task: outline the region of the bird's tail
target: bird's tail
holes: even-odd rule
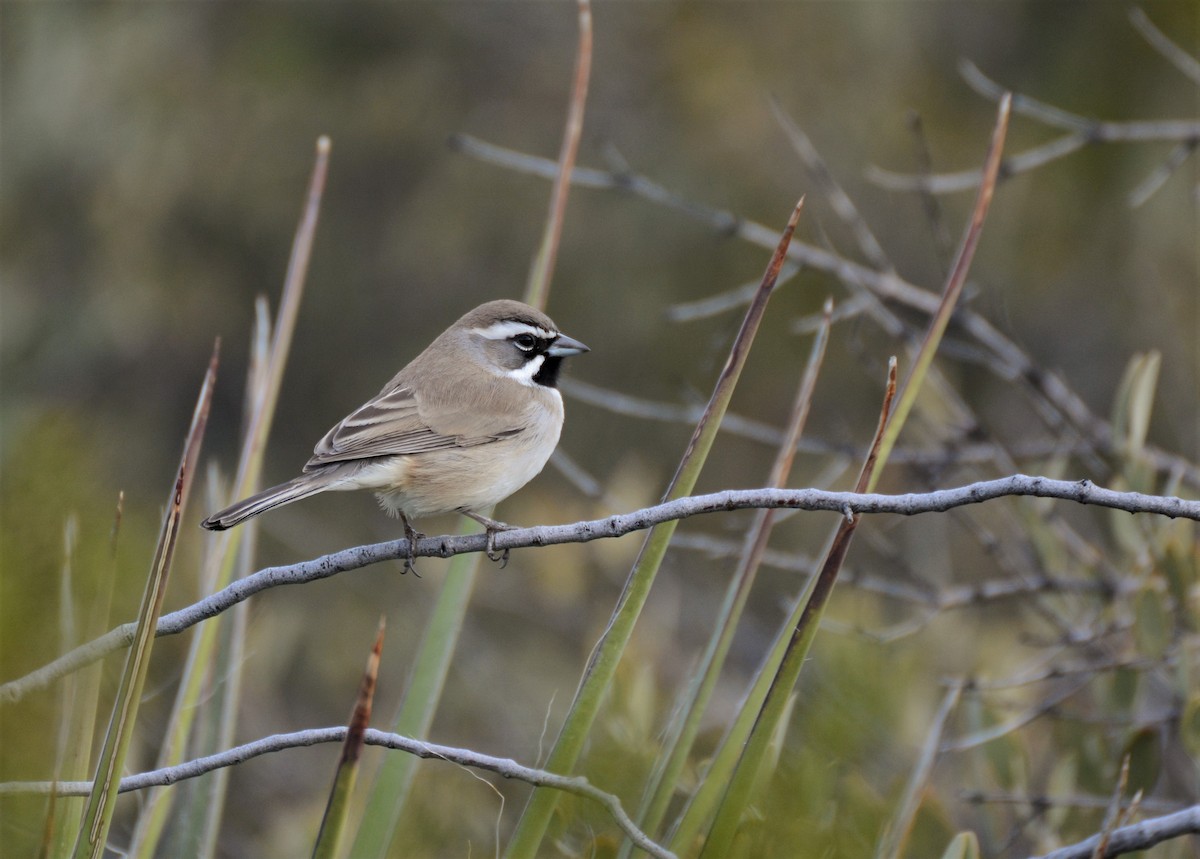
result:
[[[210,516],[201,522],[201,526],[209,530],[225,530],[265,511],[309,496],[330,488],[330,482],[325,475],[315,474],[304,474],[289,481],[262,491],[238,502]]]

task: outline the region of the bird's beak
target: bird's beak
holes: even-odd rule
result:
[[[547,351],[547,354],[552,357],[564,357],[590,351],[589,347],[574,339],[564,335],[560,335],[554,342]]]

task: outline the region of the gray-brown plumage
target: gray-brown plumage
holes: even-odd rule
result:
[[[562,397],[555,386],[563,357],[589,351],[585,345],[560,333],[550,317],[521,302],[504,300],[488,302],[463,316],[398,373],[377,395],[334,426],[319,442],[300,476],[243,500],[203,520],[202,526],[222,531],[269,509],[327,490],[374,489],[387,512],[400,515],[411,538],[410,519],[460,510],[492,527],[499,526],[479,514],[515,492],[540,472],[558,442],[563,419]]]

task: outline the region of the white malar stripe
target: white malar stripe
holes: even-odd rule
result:
[[[534,379],[541,368],[545,359],[545,355],[536,355],[520,367],[516,369],[507,371],[503,374],[527,386],[538,386]]]
[[[540,339],[552,340],[558,336],[557,332],[548,331],[542,327],[515,320],[505,320],[491,324],[485,328],[476,328],[471,331],[489,340],[505,340],[523,333],[531,334]]]

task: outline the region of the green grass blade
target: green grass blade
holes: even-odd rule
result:
[[[723,795],[701,855],[705,859],[728,856],[747,808],[755,795],[754,788],[760,784],[761,771],[772,742],[789,705],[792,693],[819,629],[821,619],[861,517],[857,514],[847,514],[841,521],[819,572],[807,592],[800,615],[786,640],[787,644],[777,672],[771,678],[760,710],[749,710],[757,715]],[[877,466],[880,444],[888,426],[896,384],[896,360],[889,361],[888,385],[876,432],[855,488],[855,492],[863,492]],[[714,779],[711,770],[706,780]]]
[[[477,576],[481,555],[458,555],[453,559],[422,640],[402,703],[391,729],[395,733],[414,738],[426,738],[438,705]],[[356,859],[387,856],[389,846],[394,837],[420,761],[414,755],[388,754],[375,775],[368,802],[351,853]]]
[[[78,769],[73,756],[78,754],[77,743],[85,738],[81,735],[86,730],[86,742],[82,743],[90,751],[92,721],[88,719],[86,726],[78,721],[77,714],[81,708],[77,702],[82,678],[72,675],[64,679],[59,691],[58,724],[54,778],[55,782],[66,780],[68,768],[73,775]],[[63,543],[63,561],[59,584],[59,609],[60,651],[68,652],[78,637],[78,624],[73,589],[73,566],[78,536],[78,517],[71,513],[64,524]],[[71,824],[59,820],[64,805],[56,793],[52,792],[49,799],[39,856],[44,857],[61,855],[55,849],[56,840],[65,837],[64,827]],[[78,821],[70,831],[77,831]],[[82,763],[85,768],[87,763],[86,757]]]
[[[375,642],[372,648],[349,724],[334,782],[314,848],[313,859],[336,859],[349,815],[350,803],[359,768],[365,732],[369,726],[383,643],[385,623],[381,617]]]
[[[215,349],[201,389],[164,519],[155,556],[139,612],[135,637],[130,649],[98,765],[73,852],[75,859],[102,859],[114,810],[118,786],[135,721],[147,672],[150,655],[187,496],[192,484],[210,407],[219,351]]]
[[[609,687],[677,524],[671,522],[654,527],[648,534],[607,628],[596,648],[546,766],[552,772],[569,774],[574,768],[601,703]],[[803,200],[794,209],[743,322],[707,407],[694,432],[666,494],[668,500],[690,494],[713,442],[760,324],[801,211]],[[536,788],[509,843],[507,854],[512,859],[534,856],[543,839],[559,797],[558,792]]]
[[[737,571],[731,580],[714,622],[714,630],[675,710],[675,717],[667,729],[662,751],[647,783],[638,822],[646,832],[655,832],[661,823],[685,765],[706,708],[732,642],[772,529],[776,510],[756,511]],[[798,389],[788,425],[778,451],[767,486],[780,488],[785,486],[809,410],[816,381],[830,333],[833,301],[826,301],[821,327],[816,336]],[[626,839],[621,856],[631,855],[632,843]]]
[[[70,780],[86,778],[89,772],[103,677],[102,664],[98,662],[64,679],[64,708],[69,722],[62,735],[69,740],[56,777]],[[82,619],[74,634],[76,641],[89,641],[107,630],[117,572],[117,553],[123,516],[124,496],[123,491],[118,497],[109,546],[109,575],[100,577],[99,588],[90,595],[91,605],[86,618]],[[83,808],[83,799],[59,797],[50,855],[57,857],[69,855],[79,826]]]

